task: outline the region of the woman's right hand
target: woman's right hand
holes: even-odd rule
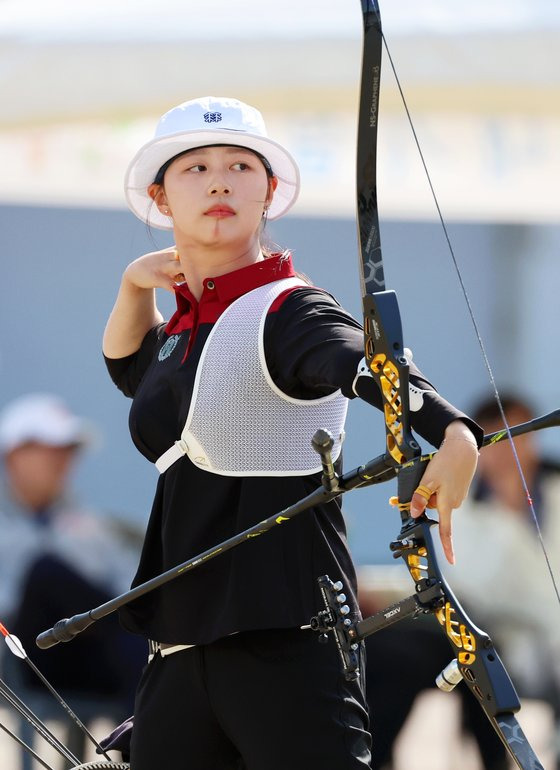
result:
[[[148,253],[138,258],[129,264],[123,273],[123,281],[139,289],[151,289],[160,288],[171,291],[177,283],[185,280],[184,276],[180,269],[177,253],[174,246],[165,249]]]
[[[177,282],[184,280],[174,246],[143,255],[129,264],[123,274],[119,291],[116,301],[107,323],[103,339],[103,352],[109,358],[120,358],[130,355],[138,350],[146,333],[152,328],[162,322],[163,318],[157,307],[155,289],[160,288],[171,291]]]

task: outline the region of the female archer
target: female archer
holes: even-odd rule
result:
[[[154,138],[137,152],[126,174],[127,201],[134,214],[149,225],[173,231],[175,246],[139,257],[125,269],[118,296],[105,331],[103,349],[111,378],[132,401],[130,426],[133,442],[161,471],[134,586],[147,580],[301,499],[320,485],[320,463],[310,444],[316,428],[327,428],[335,438],[333,456],[340,467],[340,446],[348,400],[357,396],[381,409],[380,391],[364,366],[362,328],[329,294],[297,276],[289,253],[269,253],[260,240],[266,220],[282,216],[295,202],[299,189],[298,166],[285,148],[268,137],[259,111],[234,99],[209,97],[181,103],[160,118]],[[324,573],[344,582],[353,612],[357,613],[355,577],[339,500],[317,507],[250,545],[232,550],[124,608],[120,617],[126,628],[150,639],[153,653],[137,690],[130,762],[134,770],[150,770],[160,766],[198,770],[245,768],[249,770],[302,770],[315,763],[325,770],[369,768],[371,745],[362,683],[344,681],[335,644],[320,645],[306,626],[320,604],[316,579]],[[445,556],[452,562],[451,514],[467,494],[483,433],[470,419],[443,399],[413,364],[410,381],[416,391],[411,427],[440,450],[428,466],[412,502],[412,515],[420,516],[428,501],[437,504]],[[165,323],[155,304],[155,288],[174,290],[178,309]]]

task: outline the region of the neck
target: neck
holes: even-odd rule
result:
[[[190,290],[194,297],[199,300],[202,294],[204,280],[210,277],[217,277],[258,262],[264,259],[260,246],[257,240],[249,246],[235,251],[230,248],[226,249],[210,249],[194,245],[190,243],[182,242],[177,237],[176,242],[176,249],[183,274]]]

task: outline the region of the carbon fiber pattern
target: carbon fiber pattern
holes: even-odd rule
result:
[[[357,205],[358,239],[361,258],[360,268],[362,289],[362,296],[386,289],[385,285],[379,229],[376,176],[377,144],[377,127],[379,103],[379,90],[381,70],[382,39],[381,19],[377,0],[362,0],[362,7],[364,34],[357,147]]]
[[[518,767],[524,770],[544,770],[543,766],[534,752],[529,742],[519,724],[517,720],[513,714],[502,714],[490,720]]]

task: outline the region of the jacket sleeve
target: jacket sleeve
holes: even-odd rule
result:
[[[105,363],[111,378],[116,386],[128,397],[132,398],[135,394],[139,384],[152,360],[159,341],[166,324],[161,324],[148,331],[143,340],[139,349],[134,353],[123,358],[113,359],[104,356]]]
[[[271,375],[277,386],[289,396],[297,398],[317,398],[339,390],[350,399],[357,397],[382,410],[382,399],[377,385],[364,364],[363,333],[362,326],[339,305],[333,297],[318,288],[311,287],[293,289],[267,318],[264,337],[266,361]],[[445,400],[415,364],[410,362],[410,393],[411,425],[414,431],[436,448],[441,444],[446,427],[454,420],[463,420],[473,433],[480,447],[483,436],[483,430],[464,413]]]

